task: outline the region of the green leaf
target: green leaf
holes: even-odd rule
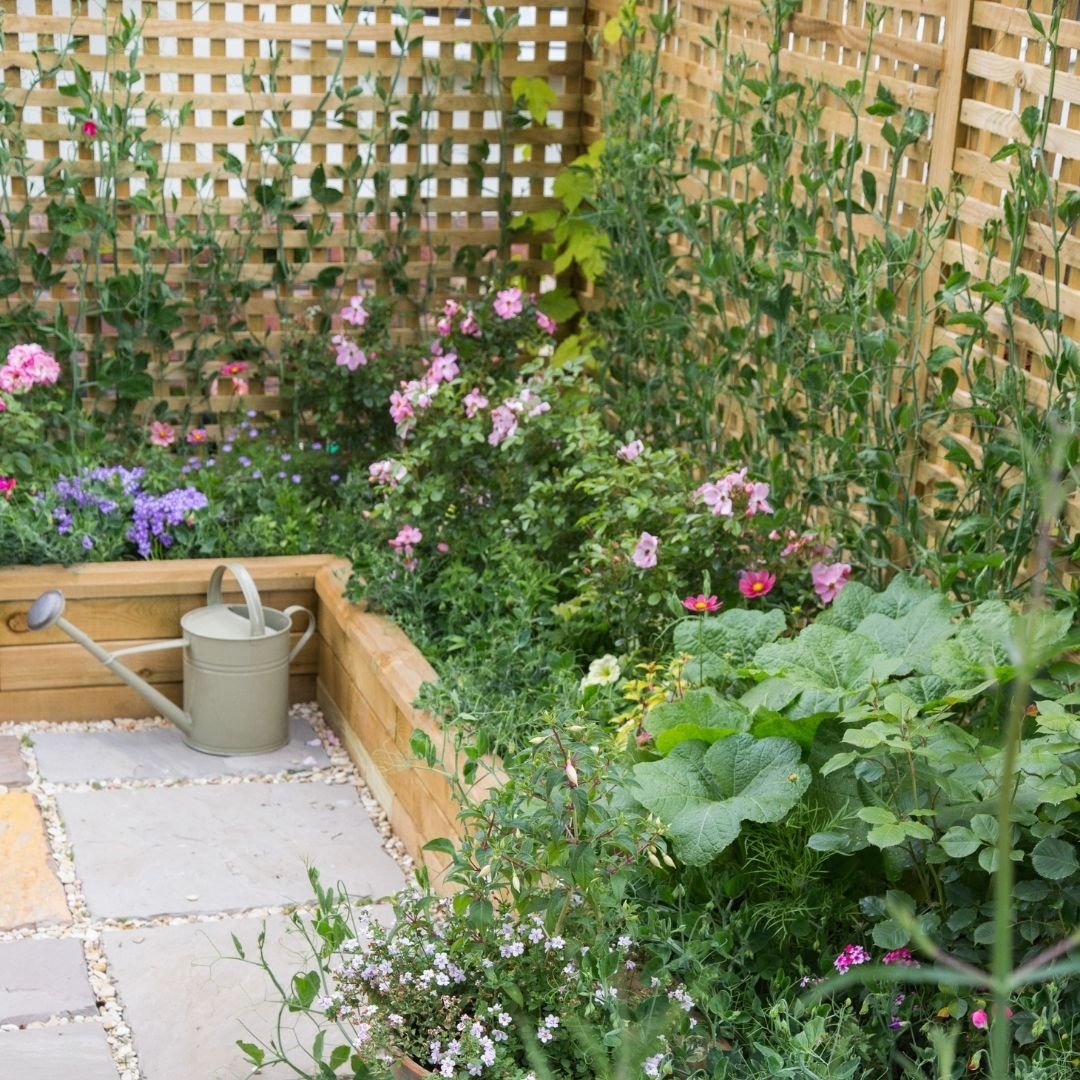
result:
[[[448,838],[440,837],[431,840],[424,844],[422,850],[441,853],[453,857],[456,850],[453,843]]]
[[[723,697],[712,687],[700,687],[689,691],[680,699],[658,705],[649,711],[645,719],[645,727],[655,737],[657,749],[662,753],[667,753],[680,742],[699,737],[710,743],[738,731],[747,731],[750,726],[750,713],[738,703]],[[697,736],[690,732],[702,732]]]
[[[1071,876],[1080,866],[1078,862],[1075,847],[1071,844],[1058,838],[1046,837],[1037,843],[1031,853],[1032,864],[1035,870],[1041,877],[1051,880],[1060,880]]]
[[[941,846],[951,858],[962,858],[972,854],[981,846],[979,840],[970,829],[964,826],[953,826],[942,836],[939,842]]]
[[[881,652],[904,660],[909,671],[914,670],[921,674],[931,673],[934,654],[941,643],[954,635],[956,627],[953,621],[953,606],[944,596],[934,595],[921,600],[898,618],[879,612],[871,612],[859,622],[856,632],[876,642]]]
[[[897,949],[907,945],[910,940],[910,932],[898,921],[890,918],[878,923],[873,927],[871,935],[874,942],[880,949],[889,950]]]
[[[904,842],[907,838],[908,834],[903,823],[877,825],[871,829],[867,836],[868,841],[875,846],[882,848],[894,847]]]
[[[245,1054],[250,1062],[257,1066],[261,1066],[265,1060],[265,1053],[264,1049],[253,1043],[237,1040],[236,1044],[241,1051]]]
[[[328,1060],[328,1065],[332,1071],[337,1069],[347,1061],[350,1053],[350,1048],[345,1045],[341,1045],[332,1050]]]
[[[856,816],[863,821],[873,825],[886,825],[896,823],[897,819],[896,815],[892,812],[882,807],[876,806],[867,806],[862,808],[858,811]]]
[[[698,741],[681,743],[663,760],[638,764],[633,770],[639,789],[637,799],[665,823],[679,858],[691,865],[705,865],[723,851],[739,836],[742,821],[768,822],[781,820],[801,798],[810,781],[810,771],[801,761],[800,747],[790,740],[776,738],[758,739],[740,732],[708,747]]]
[[[677,624],[674,631],[675,651],[689,653],[696,661],[687,665],[686,675],[695,681],[727,680],[735,677],[736,670],[747,666],[762,646],[779,638],[786,628],[784,613],[778,609],[763,611],[732,609],[714,616],[685,619]]]
[[[557,94],[545,78],[518,76],[511,83],[511,96],[516,101],[524,99],[526,110],[537,124],[544,124],[550,109],[557,99]]]

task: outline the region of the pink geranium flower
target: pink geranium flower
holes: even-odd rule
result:
[[[682,600],[683,606],[689,611],[697,613],[712,613],[717,611],[722,606],[715,595],[711,595],[707,597],[703,594],[688,596]]]
[[[647,569],[653,567],[657,564],[657,558],[659,538],[646,532],[642,532],[639,538],[632,557],[633,564],[641,569]]]
[[[341,316],[344,321],[358,327],[363,327],[368,319],[368,314],[363,304],[363,297],[360,295],[355,295],[350,298],[348,305],[341,312]]]
[[[175,428],[166,422],[154,420],[149,424],[149,441],[152,445],[165,448],[171,445],[176,441],[177,435]]]
[[[751,599],[763,596],[770,592],[776,581],[775,575],[770,573],[766,570],[742,570],[739,574],[738,587],[743,596]]]
[[[52,385],[59,379],[60,368],[53,356],[35,342],[23,345],[15,345],[8,351],[4,365],[0,369],[0,390],[14,394],[21,393],[36,386]]]
[[[848,564],[844,563],[825,564],[821,563],[814,563],[810,570],[813,587],[821,603],[826,604],[831,603],[842,590],[849,579],[852,567]]]
[[[465,409],[466,417],[470,419],[474,417],[480,411],[487,408],[489,404],[488,400],[480,391],[478,387],[474,387],[470,392],[465,395],[463,402]]]
[[[644,445],[641,439],[637,439],[619,447],[616,452],[616,457],[620,460],[627,462],[637,459],[644,452]]]
[[[836,970],[842,974],[846,973],[851,967],[871,962],[871,955],[860,945],[848,944],[835,959],[833,963]]]
[[[505,320],[515,317],[523,311],[523,296],[521,288],[513,287],[499,292],[493,305],[493,309],[498,316]]]

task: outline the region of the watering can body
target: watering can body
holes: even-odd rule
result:
[[[55,590],[42,594],[26,618],[31,629],[40,629],[54,624],[94,654],[107,667],[142,694],[182,731],[186,744],[201,752],[218,755],[245,755],[267,753],[288,742],[288,678],[290,662],[315,632],[315,617],[306,608],[295,606],[279,611],[262,605],[253,580],[241,564],[218,565],[211,576],[207,606],[189,612],[181,618],[182,638],[124,649],[111,654],[62,617],[63,596]],[[183,707],[182,711],[118,660],[121,656],[183,646]],[[224,604],[220,587],[226,569],[234,574],[246,602],[240,605]],[[309,621],[299,641],[290,649],[289,641],[293,614],[304,613]]]

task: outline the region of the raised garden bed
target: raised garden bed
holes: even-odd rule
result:
[[[328,555],[244,559],[267,606],[279,609],[298,603],[315,611],[319,631],[291,665],[290,702],[317,701],[412,857],[429,866],[435,881],[448,860],[442,855],[421,850],[428,838],[457,835],[456,806],[448,777],[417,762],[409,747],[415,729],[424,730],[441,751],[446,769],[454,769],[454,756],[449,742],[431,716],[411,706],[422,683],[436,676],[425,658],[393,623],[346,600],[342,594],[351,569],[347,561]],[[67,617],[110,650],[178,636],[180,615],[206,603],[206,584],[219,559],[5,568],[0,571],[0,715],[4,720],[61,721],[148,716],[151,706],[56,628],[31,635],[25,622],[29,605],[46,588],[62,588],[68,601]],[[180,649],[135,657],[139,674],[177,702],[182,694]],[[241,602],[240,592],[229,592],[227,578],[226,600]]]

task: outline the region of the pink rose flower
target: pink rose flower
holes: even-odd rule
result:
[[[814,563],[810,570],[813,587],[821,603],[826,604],[831,603],[843,589],[849,579],[852,567],[848,564],[844,563],[825,564],[821,563]]]
[[[341,312],[341,316],[344,321],[358,327],[363,327],[368,319],[368,314],[363,305],[363,297],[360,295],[355,295],[350,298],[348,305]]]
[[[465,395],[463,402],[465,409],[466,417],[472,419],[480,411],[487,408],[489,404],[488,400],[480,391],[478,387],[474,387],[470,392]]]
[[[772,513],[773,509],[767,500],[770,493],[770,485],[763,483],[747,484],[745,489],[748,496],[748,500],[746,512],[748,517],[759,513]]]
[[[499,292],[493,305],[493,310],[500,318],[507,320],[520,314],[523,309],[522,289],[514,287]]]
[[[537,311],[536,318],[537,323],[540,328],[550,335],[554,335],[557,331],[557,323],[552,318],[541,311]]]
[[[481,337],[481,329],[473,313],[470,309],[461,321],[459,325],[460,332],[466,336]]]
[[[656,566],[657,560],[659,538],[646,532],[642,532],[639,538],[632,556],[633,563],[640,569],[646,569]]]

